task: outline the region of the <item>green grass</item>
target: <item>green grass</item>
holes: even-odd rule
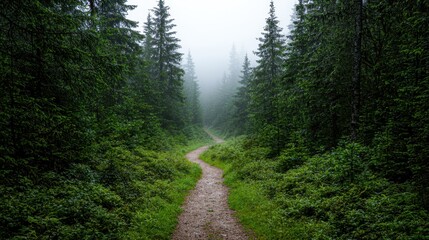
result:
[[[221,161],[216,155],[219,148],[218,146],[210,148],[207,152],[202,154],[201,159],[206,162],[216,167],[220,168],[224,171],[225,183],[230,189],[229,193],[228,204],[236,213],[239,220],[243,225],[246,230],[252,238],[263,239],[274,239],[272,225],[269,220],[276,206],[271,202],[262,194],[261,186],[254,184],[245,183],[237,180],[233,167],[232,161]],[[226,148],[220,148],[220,152]],[[229,141],[227,144],[231,144]]]
[[[172,181],[158,181],[156,185],[155,194],[149,198],[149,201],[145,200],[146,204],[136,211],[132,223],[132,227],[123,238],[126,239],[170,239],[176,227],[178,217],[181,212],[181,206],[184,202],[185,198],[190,190],[194,188],[201,175],[201,169],[197,164],[191,163],[184,158],[185,154],[202,146],[211,144],[213,141],[209,138],[201,138],[187,142],[187,146],[177,146],[169,152],[163,157],[170,158],[179,158],[184,166],[184,171],[180,172]]]
[[[26,174],[22,174],[13,185],[0,184],[0,239],[142,239],[169,239],[176,226],[180,208],[189,190],[194,187],[201,174],[201,168],[185,159],[186,153],[201,146],[211,144],[212,140],[199,126],[193,126],[175,135],[160,131],[155,137],[148,138],[144,135],[131,135],[131,139],[116,133],[111,136],[106,136],[93,145],[93,151],[83,163],[75,163],[60,171],[40,171],[32,178]]]
[[[324,154],[311,156],[303,149],[293,145],[276,158],[269,158],[267,149],[260,147],[244,138],[237,138],[212,147],[201,156],[203,160],[224,170],[225,183],[230,187],[229,206],[235,210],[240,221],[248,231],[253,232],[256,239],[429,239],[429,213],[418,204],[416,194],[409,183],[394,184],[370,171],[368,167],[368,158],[372,157],[369,149],[358,144],[346,144]],[[354,179],[350,178],[350,160],[353,156],[354,170]],[[353,154],[366,157],[356,158]]]
[[[228,201],[232,209],[236,211],[241,223],[245,226],[246,229],[251,230],[256,233],[259,239],[265,239],[260,236],[265,236],[269,237],[273,231],[272,230],[269,221],[266,221],[272,213],[275,207],[268,199],[261,195],[261,191],[260,187],[255,185],[243,183],[234,183],[229,182],[228,186],[231,187],[230,195]]]
[[[133,228],[126,235],[123,239],[170,239],[171,236],[177,224],[178,215],[182,212],[180,207],[183,203],[185,198],[190,190],[193,189],[201,174],[201,169],[196,164],[192,164],[191,169],[189,174],[179,176],[179,178],[167,184],[170,186],[163,186],[167,188],[166,198],[162,198],[157,196],[151,199],[150,203],[150,207],[136,212],[133,222]]]

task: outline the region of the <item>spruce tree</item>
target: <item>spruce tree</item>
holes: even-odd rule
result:
[[[153,14],[153,28],[154,33],[153,37],[154,63],[154,75],[157,89],[161,95],[156,97],[158,104],[157,106],[160,112],[165,127],[172,128],[183,127],[184,116],[179,110],[183,100],[183,71],[180,66],[182,57],[182,54],[178,51],[180,47],[179,43],[179,39],[175,37],[173,19],[170,18],[169,10],[170,8],[165,4],[164,0],[159,0],[157,6],[152,10]]]
[[[235,45],[233,45],[230,51],[229,60],[229,64],[228,69],[229,67],[228,76],[228,83],[229,93],[232,97],[236,91],[240,80],[240,62],[238,54]]]
[[[156,53],[154,37],[155,33],[153,19],[150,12],[147,17],[147,20],[144,24],[143,31],[144,41],[143,39],[142,50],[141,63],[139,67],[139,72],[138,76],[135,80],[136,84],[140,90],[142,97],[144,97],[145,101],[155,108],[159,103],[158,101],[161,94],[158,81],[156,81],[156,69],[155,62],[156,64],[155,53]],[[155,109],[157,110],[159,116],[160,114],[159,109]]]
[[[234,103],[235,109],[233,117],[233,124],[235,127],[235,132],[237,135],[244,134],[248,133],[249,104],[250,100],[249,86],[252,79],[252,69],[247,54],[246,54],[242,68],[242,75],[240,76],[241,80],[239,82],[240,85],[235,96]]]
[[[149,13],[147,17],[147,21],[144,24],[143,33],[144,37],[143,46],[143,58],[146,62],[150,62],[151,63],[154,59],[154,39],[153,41],[154,35],[154,29],[152,17],[150,13]]]
[[[186,63],[184,66],[185,75],[184,76],[184,93],[186,100],[186,106],[188,117],[188,121],[192,124],[202,124],[201,116],[201,112],[199,100],[199,89],[195,72],[195,67],[190,51],[187,57]]]
[[[255,77],[251,84],[252,97],[251,106],[253,114],[252,117],[252,126],[254,132],[259,132],[259,135],[263,137],[262,141],[274,147],[276,154],[280,151],[281,142],[279,121],[280,117],[279,100],[279,83],[283,70],[283,66],[285,59],[285,39],[282,33],[282,28],[278,26],[279,22],[275,14],[275,8],[272,0],[270,6],[269,16],[266,20],[264,31],[259,39],[259,44],[258,49],[255,53],[259,58],[254,72]]]

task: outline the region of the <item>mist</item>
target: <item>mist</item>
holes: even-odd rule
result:
[[[180,39],[181,51],[184,55],[183,59],[186,59],[186,55],[190,52],[194,61],[197,75],[197,80],[200,86],[202,101],[204,102],[205,97],[215,92],[224,75],[228,72],[230,54],[234,45],[238,56],[241,63],[246,53],[254,67],[256,59],[253,53],[258,47],[258,40],[265,24],[265,19],[268,17],[269,5],[270,0],[172,0],[166,0],[166,5],[170,7],[170,14],[175,25],[176,37]],[[144,23],[150,10],[156,6],[158,0],[129,0],[128,4],[138,6],[134,10],[129,12],[128,18],[135,21],[139,22],[138,30],[142,33]],[[286,0],[280,1],[274,1],[276,9],[276,14],[280,22],[279,26],[283,28],[283,34],[287,35],[288,26],[291,24],[291,17],[296,0]]]

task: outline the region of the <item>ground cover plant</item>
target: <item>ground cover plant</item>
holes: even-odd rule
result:
[[[269,149],[253,145],[252,141],[242,137],[211,148],[203,156],[204,160],[225,169],[226,184],[231,187],[230,204],[243,224],[254,231],[259,239],[427,239],[429,232],[429,214],[422,206],[418,195],[411,183],[392,183],[377,172],[371,162],[375,156],[372,149],[356,144],[345,144],[323,154],[310,155],[302,148],[297,145],[290,145],[279,157],[269,158]]]

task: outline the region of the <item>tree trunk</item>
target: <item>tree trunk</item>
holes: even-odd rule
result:
[[[352,103],[351,126],[351,138],[354,142],[358,137],[359,119],[360,102],[361,88],[361,73],[362,53],[361,49],[362,41],[362,32],[363,4],[362,0],[355,0],[354,6],[355,18],[355,24],[354,47],[353,55],[354,60],[353,65],[352,90]]]

